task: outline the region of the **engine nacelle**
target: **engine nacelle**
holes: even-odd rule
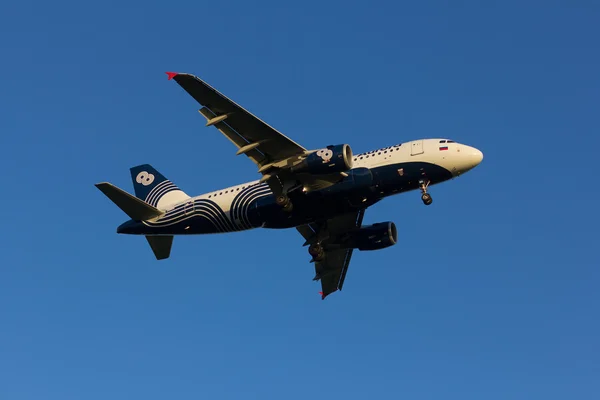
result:
[[[352,168],[353,162],[353,154],[349,145],[345,144],[333,145],[316,151],[310,154],[301,162],[290,169],[294,173],[326,174],[330,173],[343,172],[347,171]]]
[[[397,243],[397,230],[395,224],[392,222],[381,222],[369,226],[365,226],[350,234],[350,236],[344,244],[348,247],[357,249],[362,251],[377,250],[389,247]]]

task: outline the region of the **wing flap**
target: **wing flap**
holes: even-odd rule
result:
[[[296,228],[306,240],[305,245],[314,243],[321,242],[325,250],[325,258],[321,261],[315,262],[315,269],[316,275],[315,280],[320,280],[322,289],[322,299],[325,299],[329,294],[342,289],[354,249],[336,247],[328,241],[334,241],[342,235],[361,226],[364,216],[364,209],[356,212],[329,219],[320,224],[304,225]]]
[[[316,273],[320,278],[322,290],[322,299],[324,299],[330,294],[340,290],[343,283],[342,276],[345,276],[352,253],[352,249],[341,249],[326,252],[325,260],[315,263],[315,269]]]
[[[305,238],[305,242],[302,246],[306,246],[315,242],[316,240],[316,235],[312,228],[308,225],[304,225],[296,227],[297,231]]]
[[[215,122],[213,125],[228,139],[238,148],[238,151],[248,144],[247,140],[239,134],[223,121]],[[254,163],[258,165],[265,159],[265,155],[255,148],[245,153]],[[205,117],[208,122],[218,117],[209,109],[204,107],[199,110],[199,113]]]

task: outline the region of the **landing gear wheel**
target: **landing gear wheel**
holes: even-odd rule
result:
[[[323,248],[319,243],[310,245],[308,250],[310,255],[312,256],[315,261],[320,261],[323,259],[324,255],[324,250]]]
[[[422,193],[421,199],[425,205],[429,205],[432,203],[432,199],[431,195],[427,193],[427,189],[430,183],[430,181],[421,181],[419,182],[420,186],[420,189]]]
[[[432,199],[431,195],[427,193],[423,193],[421,197],[422,200],[425,205],[430,205],[432,203]]]
[[[277,205],[281,206],[286,212],[291,212],[293,208],[293,205],[291,201],[288,196],[284,195],[278,195],[275,200]]]
[[[283,195],[278,195],[280,196],[276,196],[276,203],[280,206],[284,206],[289,200],[289,198],[287,196]]]

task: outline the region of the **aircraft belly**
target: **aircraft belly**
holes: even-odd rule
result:
[[[253,213],[257,221],[262,221],[262,227],[275,229],[293,227],[329,218],[366,208],[387,196],[411,190],[418,189],[420,180],[425,179],[434,184],[453,178],[451,172],[442,167],[435,164],[423,162],[409,162],[382,166],[371,169],[372,177],[372,184],[366,185],[363,181],[356,185],[350,185],[346,182],[332,186],[326,189],[304,194],[290,195],[294,207],[292,212],[286,212],[275,203],[273,195],[259,200]]]
[[[366,208],[387,196],[411,190],[418,189],[420,179],[430,180],[432,185],[452,178],[451,172],[436,164],[421,162],[411,162],[387,165],[372,168],[368,174],[362,171],[360,177],[357,173],[350,182],[346,180],[325,189],[306,194],[297,192],[289,194],[293,204],[292,212],[285,211],[276,204],[273,194],[257,185],[235,199],[229,209],[206,199],[193,201],[193,207],[172,210],[166,216],[155,222],[147,225],[154,234],[206,234],[238,231],[261,227],[276,229],[289,228],[333,217]]]
[[[261,226],[265,228],[277,229],[290,228],[343,214],[363,208],[369,205],[362,201],[365,196],[356,194],[349,195],[337,193],[327,194],[316,192],[308,194],[298,194],[295,196],[290,196],[293,204],[293,210],[290,212],[284,211],[280,206],[276,204],[273,196],[259,200],[254,211],[256,220],[261,222]]]
[[[420,180],[429,180],[431,185],[442,182],[452,178],[452,173],[446,169],[438,165],[425,162],[407,162],[378,167],[372,170],[375,180],[377,184],[376,188],[378,193],[383,196],[418,189]]]

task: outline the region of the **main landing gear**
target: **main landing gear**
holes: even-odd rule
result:
[[[321,244],[317,243],[310,245],[308,250],[310,255],[312,256],[314,261],[319,261],[323,260],[325,253],[323,248]]]
[[[420,189],[422,193],[421,198],[423,202],[425,205],[429,205],[432,203],[432,199],[431,194],[427,193],[427,189],[429,185],[430,181],[421,181],[419,182],[420,186]]]
[[[282,195],[278,195],[275,200],[277,205],[278,205],[283,208],[285,212],[291,212],[293,209],[293,205],[291,201],[287,195],[283,194]]]

